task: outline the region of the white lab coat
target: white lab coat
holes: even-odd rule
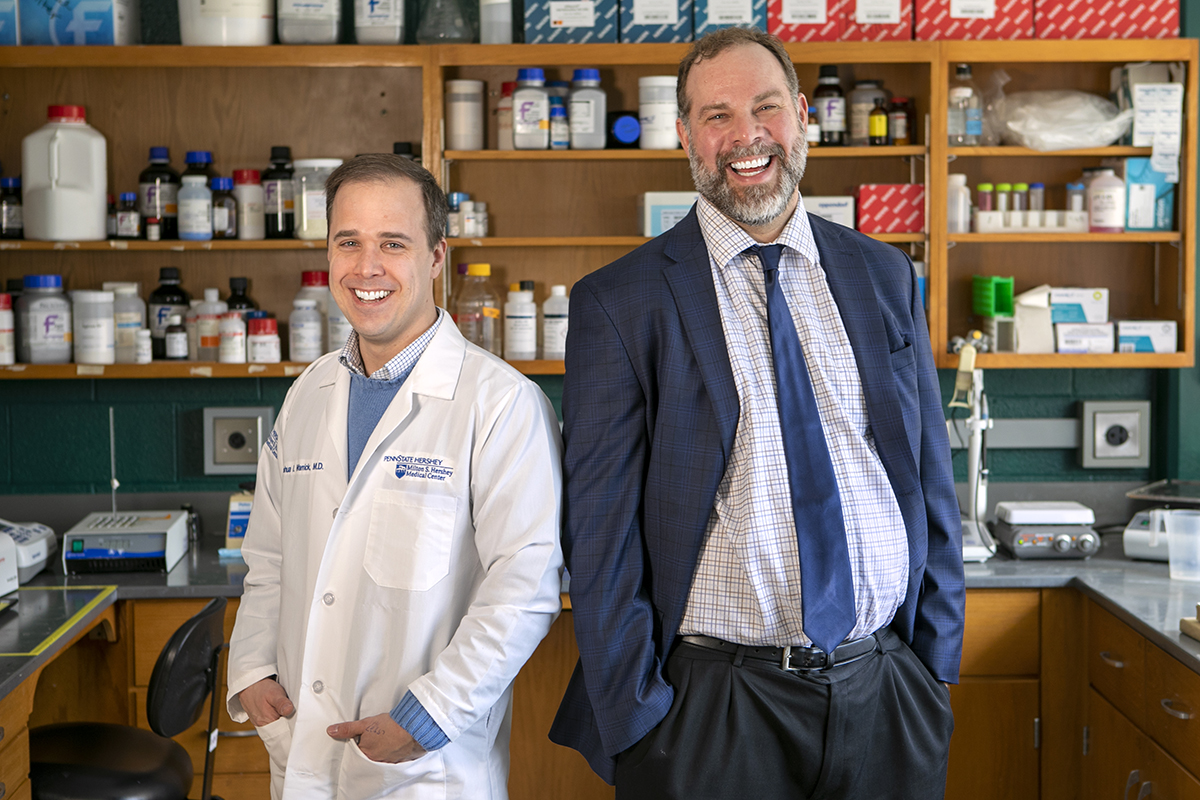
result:
[[[498,359],[466,341],[446,318],[370,437],[350,481],[346,480],[349,374],[330,353],[312,364],[291,387],[258,465],[256,499],[242,551],[249,569],[229,653],[227,710],[235,721],[246,721],[237,693],[273,673],[297,707],[294,715],[258,729],[271,758],[273,798],[499,798],[506,798],[512,681],[560,612],[560,543],[561,438],[553,409],[537,386]],[[355,743],[330,739],[326,726],[390,711],[410,689],[451,743],[412,762],[393,765],[369,761]]]

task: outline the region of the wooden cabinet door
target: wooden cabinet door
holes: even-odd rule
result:
[[[1039,713],[1039,682],[1035,679],[965,679],[960,685],[951,687],[951,700],[955,718],[955,730],[951,741],[946,800],[1010,800],[1014,798],[1037,798],[1039,790],[1039,752],[1035,746],[1035,721]]]
[[[1137,797],[1139,786],[1150,778],[1146,773],[1145,738],[1126,717],[1092,688],[1088,693],[1088,748],[1084,760],[1084,797],[1100,800],[1133,800]]]

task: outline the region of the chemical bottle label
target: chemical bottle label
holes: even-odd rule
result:
[[[870,114],[874,107],[873,101],[866,103],[857,103],[851,104],[850,115],[851,128],[850,133],[851,139],[856,140],[865,140],[870,136],[869,123]]]
[[[119,211],[117,214],[117,233],[118,237],[127,238],[139,237],[141,226],[141,214],[136,211]]]
[[[139,183],[139,211],[144,218],[157,217],[161,219],[165,217],[176,217],[178,212],[177,200],[179,188],[177,184],[158,181],[152,183]]]
[[[213,208],[213,227],[214,231],[224,231],[230,227],[229,209],[225,206],[219,205]]]
[[[550,0],[549,5],[550,28],[595,28],[595,7],[594,0]]]
[[[5,203],[2,208],[2,221],[0,224],[5,231],[23,229],[23,215],[22,206],[17,204],[11,204]]]
[[[114,317],[116,329],[116,341],[118,347],[127,348],[136,348],[137,333],[142,327],[142,314],[135,312],[115,312]]]
[[[219,326],[220,322],[218,315],[201,314],[203,315],[197,315],[197,330],[199,347],[204,348],[218,348],[220,344]]]
[[[29,326],[26,332],[30,345],[56,345],[70,342],[72,338],[70,328],[71,320],[69,315],[58,311],[44,312],[31,311],[28,316]]]
[[[325,191],[323,189],[315,191],[308,191],[304,192],[304,197],[305,219],[312,221],[325,221],[326,217],[326,202]]]
[[[897,112],[893,112],[888,115],[889,125],[892,132],[892,139],[897,140],[909,138],[907,114],[901,110]]]
[[[269,180],[262,183],[264,194],[264,205],[265,213],[270,214],[289,213],[294,211],[294,186],[291,180]]]
[[[278,0],[277,10],[280,18],[302,18],[311,20],[320,19],[334,19],[339,16],[340,10],[333,0]]]
[[[965,118],[966,135],[971,136],[978,136],[982,135],[982,110],[978,108],[967,107]]]
[[[253,19],[267,19],[273,16],[273,3],[269,0],[205,0],[200,5],[200,16],[205,17],[213,17]]]
[[[167,358],[176,359],[185,359],[189,356],[187,336],[185,332],[175,332],[166,335],[165,348]]]
[[[78,335],[74,346],[81,352],[110,351],[115,349],[115,339],[112,319],[80,319],[77,321]]]
[[[676,26],[679,21],[679,3],[675,0],[633,0],[633,25]]]
[[[548,114],[548,101],[545,95],[538,97],[522,97],[519,102],[514,102],[514,134],[518,135],[535,133],[549,127]]]
[[[394,0],[355,0],[355,26],[393,26],[403,21],[403,14],[400,3]]]
[[[182,318],[190,308],[186,305],[155,304],[151,303],[149,307],[149,325],[153,338],[164,338],[169,318],[173,314],[179,314]]]
[[[888,133],[888,116],[885,114],[877,114],[869,117],[869,125],[868,123],[869,136],[873,138],[887,137]]]
[[[568,317],[559,315],[544,315],[543,322],[543,341],[544,351],[548,358],[552,354],[564,354],[568,328]]]
[[[572,99],[569,106],[569,116],[570,132],[574,134],[591,134],[596,132],[593,116],[593,112],[595,105],[594,101],[590,99]]]
[[[822,131],[827,133],[840,132],[845,132],[846,127],[845,110],[845,99],[840,97],[822,97],[815,100],[818,122]]]
[[[486,306],[482,308],[482,316],[493,319],[499,319],[501,315],[500,308]]]
[[[201,199],[186,200],[180,204],[178,225],[180,234],[212,234],[212,207],[211,200]]]

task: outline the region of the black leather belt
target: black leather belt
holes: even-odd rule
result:
[[[873,653],[878,647],[877,633],[859,639],[844,642],[828,654],[816,647],[795,646],[777,647],[759,647],[745,646],[704,635],[688,635],[681,637],[684,643],[727,654],[735,660],[741,650],[741,657],[771,662],[783,670],[792,672],[824,670],[856,661]]]

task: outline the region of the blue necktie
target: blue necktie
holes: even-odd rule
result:
[[[799,553],[804,631],[817,647],[829,653],[849,635],[856,622],[853,583],[840,496],[815,397],[800,342],[784,293],[779,286],[778,267],[783,245],[769,245],[746,250],[758,256],[764,270],[769,327],[777,389],[780,425],[786,458]]]

